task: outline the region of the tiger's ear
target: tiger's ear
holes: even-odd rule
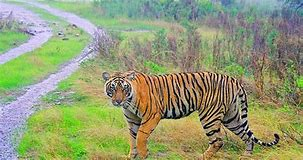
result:
[[[109,80],[110,76],[111,75],[107,72],[103,72],[102,75],[102,76],[105,81]]]
[[[133,80],[135,79],[136,73],[137,72],[132,72],[127,75],[127,79],[132,81]]]

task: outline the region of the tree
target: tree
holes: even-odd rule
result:
[[[288,8],[293,9],[297,11],[298,11],[298,10],[303,8],[303,1],[301,0],[281,0],[284,1],[284,5]]]
[[[232,5],[234,2],[234,0],[221,0],[221,4],[226,7]]]

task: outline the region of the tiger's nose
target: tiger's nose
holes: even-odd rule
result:
[[[122,100],[116,100],[116,102],[119,106],[122,102]]]

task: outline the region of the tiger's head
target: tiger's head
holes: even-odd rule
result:
[[[131,81],[135,79],[136,73],[135,71],[130,71],[132,72],[120,73],[116,73],[112,75],[111,76],[108,72],[104,72],[102,75],[103,79],[106,81],[104,86],[105,88],[104,93],[109,97],[110,97],[114,106],[122,106],[124,105],[126,101],[131,100],[134,92]]]

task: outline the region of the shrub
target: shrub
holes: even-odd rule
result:
[[[167,73],[167,69],[163,66],[161,66],[158,64],[148,60],[144,62],[144,66],[147,67],[150,72],[150,73],[155,74],[163,73]]]
[[[227,73],[228,73],[228,75],[235,77],[241,77],[243,76],[245,71],[243,67],[238,64],[234,63],[231,63],[233,64],[227,66],[222,70]]]

